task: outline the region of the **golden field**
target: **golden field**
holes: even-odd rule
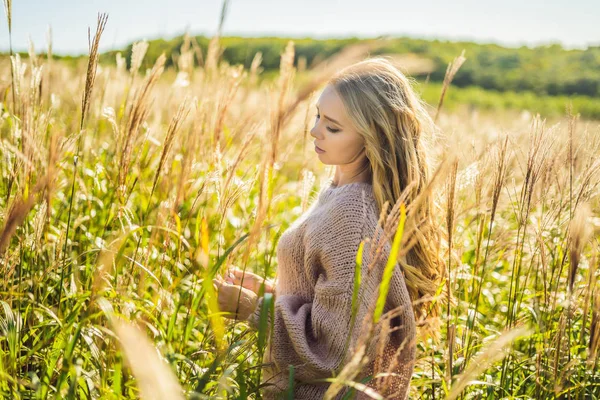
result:
[[[35,54],[0,64],[0,266],[2,272],[0,323],[0,391],[5,398],[257,398],[264,337],[219,314],[211,279],[233,264],[266,276],[276,276],[276,239],[307,208],[333,170],[319,163],[309,135],[317,96],[328,76],[343,66],[366,57],[371,47],[360,44],[311,68],[295,61],[293,41],[282,54],[279,74],[267,79],[261,75],[259,53],[249,69],[221,61],[218,35],[205,50],[203,65],[195,65],[191,43],[184,43],[172,69],[164,69],[165,55],[146,71],[139,69],[146,50],[144,42],[136,43],[131,60],[117,58],[116,66],[97,64],[97,42],[93,41],[88,62],[74,68]],[[434,138],[438,171],[432,193],[439,206],[438,220],[446,233],[445,246],[458,256],[446,256],[449,281],[440,288],[440,342],[420,341],[410,394],[413,399],[461,398],[466,399],[600,399],[598,360],[600,340],[600,293],[598,289],[600,123],[565,112],[564,117],[548,119],[525,110],[495,112],[463,107],[447,111],[437,102],[430,107],[432,116],[439,113]],[[400,55],[394,60],[408,74],[427,65]],[[420,93],[426,84],[414,84]]]

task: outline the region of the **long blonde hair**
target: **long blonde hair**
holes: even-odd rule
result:
[[[398,259],[403,271],[417,321],[437,317],[440,313],[439,302],[427,300],[435,296],[445,271],[439,248],[441,230],[433,218],[437,204],[432,196],[423,192],[429,184],[432,158],[431,150],[432,136],[435,126],[422,101],[413,89],[408,78],[384,57],[375,57],[358,62],[343,69],[328,81],[340,97],[354,126],[364,139],[366,155],[369,161],[374,195],[380,212],[387,201],[392,206],[403,195],[407,206],[422,193],[418,208],[412,211],[419,225],[413,237],[416,242],[403,259]]]

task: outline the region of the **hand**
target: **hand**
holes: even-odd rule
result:
[[[240,285],[245,288],[257,294],[263,281],[265,282],[265,293],[274,293],[275,287],[275,282],[269,279],[265,280],[260,276],[248,271],[245,272],[234,266],[229,269],[229,274],[225,277],[225,281],[231,284]]]
[[[251,291],[238,285],[227,284],[229,283],[217,279],[213,279],[213,283],[218,293],[218,305],[220,311],[225,312],[224,316],[231,319],[245,320],[255,311],[258,300],[258,295]]]

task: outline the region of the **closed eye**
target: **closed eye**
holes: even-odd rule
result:
[[[328,130],[333,133],[336,133],[340,131],[339,129],[335,129],[333,128],[327,127]],[[320,115],[318,114],[315,115],[316,118],[320,118]]]

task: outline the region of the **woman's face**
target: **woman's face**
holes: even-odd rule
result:
[[[323,91],[316,105],[317,109],[317,114],[315,117],[315,124],[310,133],[315,139],[314,143],[316,151],[320,160],[325,164],[330,165],[339,165],[348,164],[356,161],[364,147],[364,139],[352,126],[341,99],[337,93],[331,85],[327,85]]]

